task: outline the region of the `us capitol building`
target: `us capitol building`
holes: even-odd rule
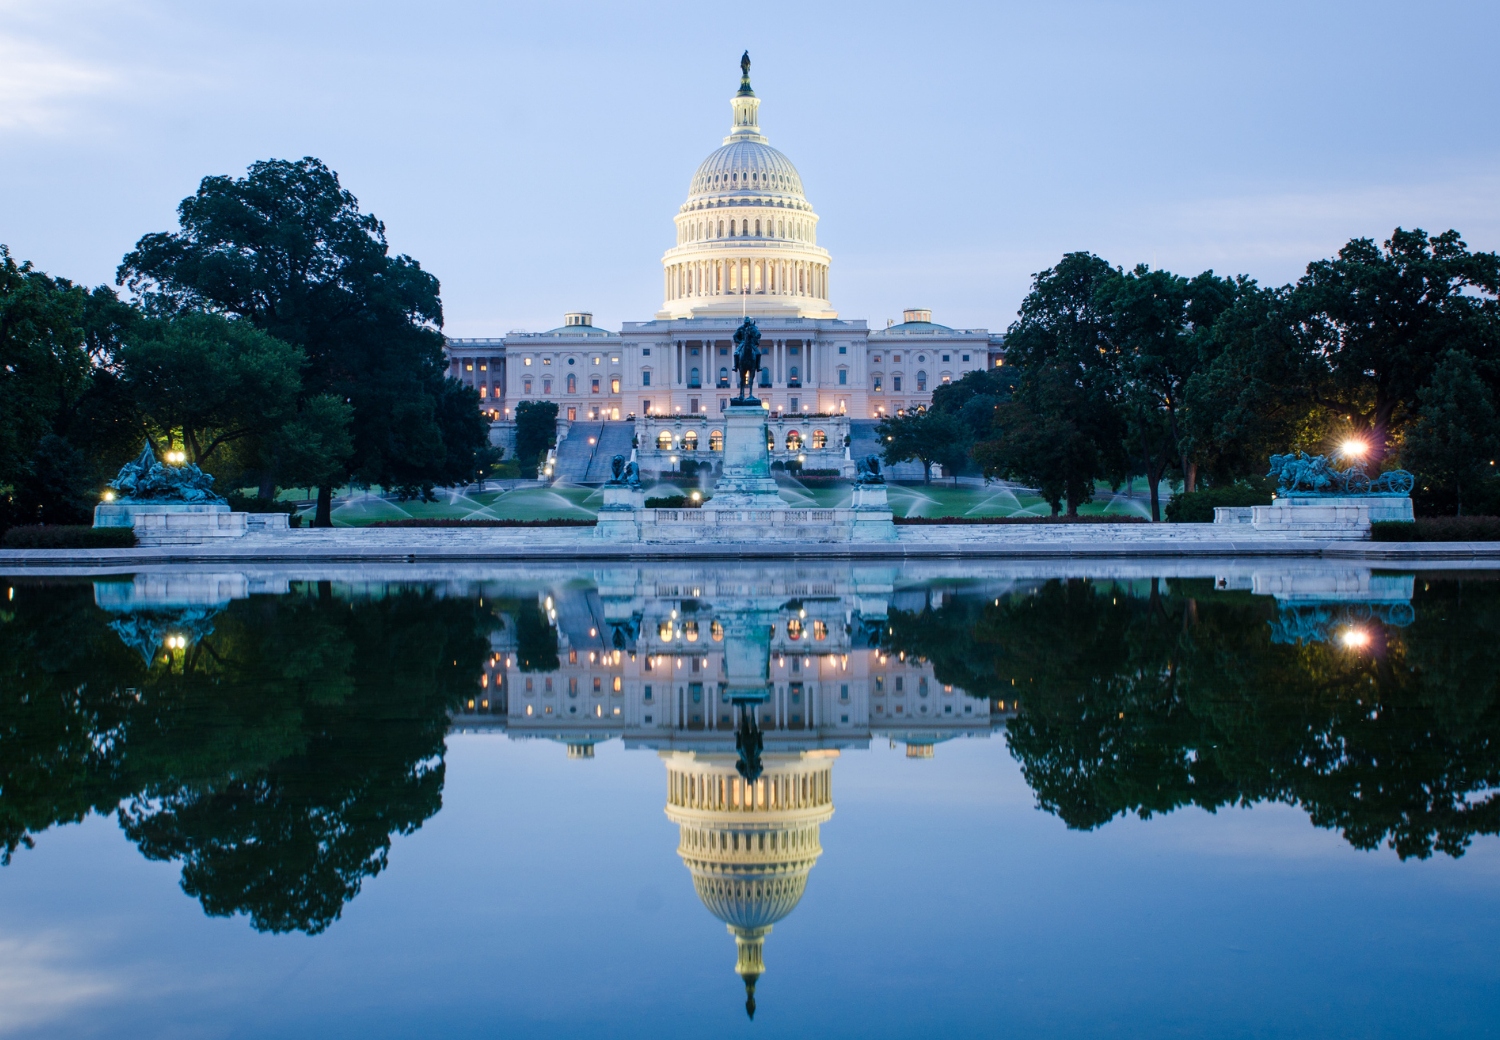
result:
[[[449,374],[475,388],[503,443],[517,402],[552,401],[559,407],[559,432],[565,439],[574,423],[587,423],[590,440],[617,447],[634,437],[643,449],[710,454],[716,441],[714,420],[734,394],[731,337],[743,314],[756,318],[762,334],[763,360],[757,395],[771,412],[772,457],[806,454],[813,445],[830,457],[807,460],[809,467],[843,457],[847,437],[870,433],[876,420],[930,403],[933,389],[1002,360],[1001,337],[984,329],[956,329],[932,322],[928,309],[905,309],[902,323],[871,331],[863,320],[841,320],[831,302],[831,255],[817,243],[818,219],[794,165],[762,132],[746,54],[738,92],[731,98],[732,130],[692,175],[687,199],[675,214],[675,245],[663,254],[663,304],[652,321],[626,323],[618,332],[597,328],[586,310],[568,313],[559,327],[540,333],[513,332],[502,337],[448,339]],[[629,429],[608,434],[614,422]],[[589,467],[577,479],[596,476]]]

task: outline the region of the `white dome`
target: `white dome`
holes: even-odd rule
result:
[[[688,201],[689,209],[696,203],[712,203],[733,198],[754,199],[750,204],[790,206],[801,209],[810,209],[804,194],[800,176],[791,161],[780,151],[762,142],[750,140],[734,140],[713,151],[699,167],[691,182]]]
[[[759,101],[750,86],[747,54],[742,60],[741,88],[731,100],[734,124],[722,144],[701,163],[690,182],[689,195],[675,217],[676,244],[663,255],[665,302],[656,317],[666,319],[741,315],[835,318],[829,299],[829,253],[817,245],[818,218],[805,195],[799,172],[785,155],[769,145],[758,124]]]

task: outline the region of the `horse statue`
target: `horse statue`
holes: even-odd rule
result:
[[[1373,478],[1357,463],[1339,471],[1331,468],[1326,455],[1308,456],[1298,450],[1290,454],[1270,456],[1270,470],[1266,476],[1278,478],[1278,494],[1327,494],[1357,496],[1373,495],[1408,496],[1414,485],[1414,476],[1406,470],[1389,470]]]
[[[166,467],[157,461],[148,440],[139,456],[121,467],[115,479],[106,485],[120,493],[124,502],[163,501],[194,503],[220,503],[224,500],[213,491],[214,477],[203,472],[196,464],[188,463]]]
[[[761,335],[754,320],[747,316],[733,334],[734,354],[734,363],[739,385],[739,394],[735,401],[742,403],[758,403],[757,399],[751,395],[754,377],[761,369],[760,343]]]
[[[1298,450],[1288,454],[1273,454],[1270,458],[1270,469],[1266,476],[1278,479],[1278,493],[1288,494],[1300,491],[1317,494],[1327,492],[1338,480],[1339,475],[1330,469],[1325,455],[1309,456]]]

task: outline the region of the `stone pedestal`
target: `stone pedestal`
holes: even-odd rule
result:
[[[898,537],[893,522],[893,515],[889,506],[886,484],[858,484],[854,487],[851,506],[853,516],[850,532],[850,541],[892,541]]]
[[[94,510],[94,528],[127,528],[135,526],[135,517],[145,514],[209,514],[230,512],[228,504],[223,502],[193,503],[182,502],[118,501],[100,503]]]
[[[1292,496],[1275,499],[1271,505],[1252,507],[1251,526],[1258,532],[1295,534],[1311,537],[1324,537],[1332,539],[1365,539],[1369,537],[1370,526],[1373,521],[1401,520],[1410,521],[1413,515],[1410,497],[1398,496]]]
[[[95,510],[95,527],[132,527],[139,545],[190,545],[244,536],[248,529],[246,513],[231,512],[227,503],[139,502],[100,503]],[[281,523],[284,530],[286,517],[282,514]]]
[[[731,402],[724,415],[724,453],[722,475],[716,480],[712,499],[704,506],[705,510],[784,510],[788,506],[779,496],[776,483],[770,474],[770,461],[767,446],[766,412],[758,402],[752,404]]]
[[[640,489],[622,485],[607,484],[602,489],[604,502],[599,512],[594,534],[596,538],[614,541],[638,541],[640,537],[640,512],[644,507],[644,492]]]

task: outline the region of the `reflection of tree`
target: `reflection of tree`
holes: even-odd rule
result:
[[[557,633],[541,606],[534,601],[519,603],[516,610],[517,658],[520,670],[524,672],[548,672],[557,670],[560,666],[558,651]]]
[[[1032,593],[892,618],[890,646],[932,658],[938,679],[994,696],[1013,690],[1020,694],[1020,714],[1010,723],[1008,741],[1041,805],[1074,827],[1093,828],[1126,811],[1146,816],[1191,804],[1209,809],[1270,799],[1301,805],[1316,825],[1337,829],[1357,848],[1393,847],[1400,856],[1460,855],[1474,834],[1500,833],[1500,802],[1489,792],[1500,783],[1500,708],[1495,695],[1500,649],[1500,588],[1480,583],[1444,582],[1419,593],[1410,627],[1390,627],[1371,619],[1372,646],[1360,653],[1327,643],[1279,645],[1272,641],[1275,606],[1270,600],[1215,592],[1188,582],[1134,589],[1077,581],[1048,583]],[[942,633],[929,647],[922,638]]]
[[[260,930],[320,932],[386,861],[392,833],[410,833],[440,807],[443,742],[449,708],[471,689],[487,645],[474,603],[411,591],[353,603],[325,594],[236,601],[216,617],[213,634],[145,666],[105,628],[106,616],[74,590],[23,590],[14,619],[0,627],[0,639],[58,624],[58,607],[71,606],[72,637],[103,652],[97,661],[53,647],[46,673],[57,676],[44,698],[77,686],[107,707],[76,708],[68,723],[80,733],[71,745],[31,738],[25,779],[37,790],[70,790],[55,775],[95,777],[50,810],[12,802],[27,786],[0,788],[0,816],[11,849],[30,831],[120,804],[121,825],[148,857],[184,861],[183,885],[212,914],[248,913]],[[31,719],[8,684],[0,703],[0,715]],[[99,744],[103,761],[91,764],[84,752]],[[11,725],[2,731],[9,769]],[[94,720],[112,720],[105,734]]]

